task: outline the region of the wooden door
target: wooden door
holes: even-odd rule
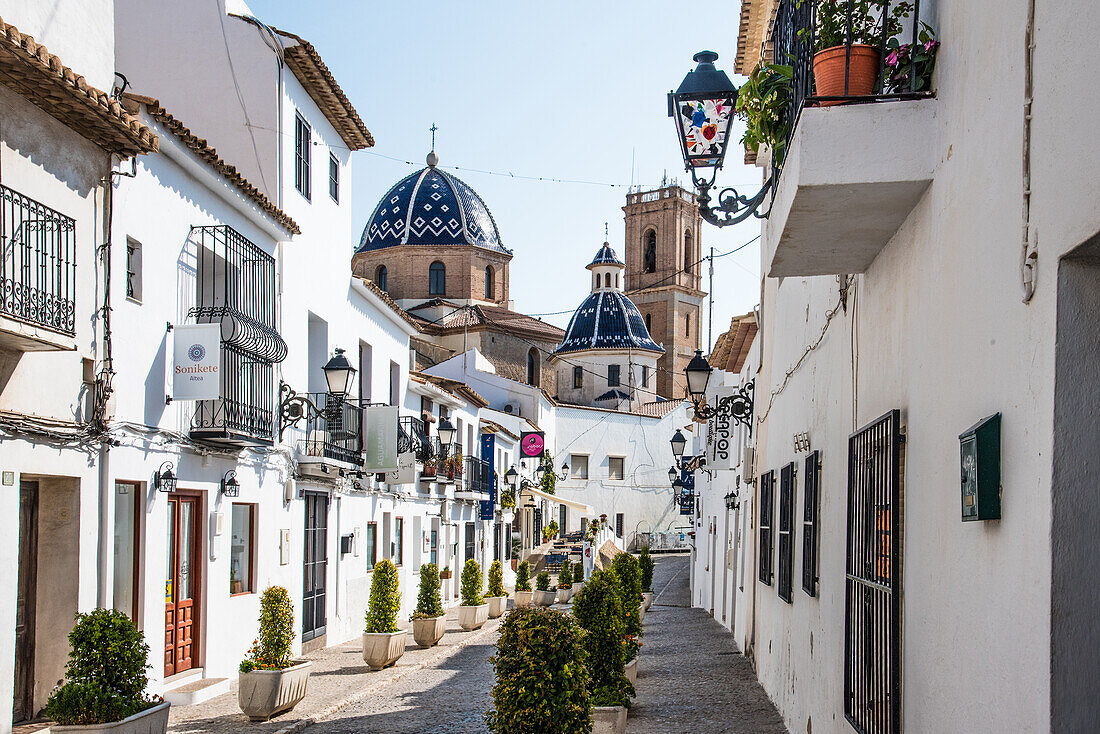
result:
[[[305,498],[304,552],[303,570],[304,582],[303,605],[303,626],[302,639],[305,643],[326,633],[327,572],[327,526],[328,496],[320,494],[306,493]]]
[[[167,535],[169,540],[165,592],[165,677],[198,667],[197,647],[200,600],[199,548],[201,508],[200,498],[196,496],[176,495],[168,498],[169,505]]]
[[[15,659],[15,671],[13,713],[13,721],[18,722],[33,718],[34,660],[35,620],[36,602],[38,518],[38,483],[30,481],[20,481],[19,527],[19,546]]]

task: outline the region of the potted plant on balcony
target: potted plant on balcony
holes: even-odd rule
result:
[[[901,21],[911,14],[913,7],[909,2],[892,3],[886,12],[884,0],[819,0],[816,9],[816,41],[813,67],[816,95],[827,97],[854,97],[871,95],[874,91],[881,60],[880,50],[884,40],[898,35],[902,29]],[[822,106],[838,104],[839,100],[820,102]],[[848,32],[849,14],[851,18],[850,37]]]
[[[778,164],[783,161],[790,125],[788,109],[793,96],[793,67],[773,64],[759,64],[749,75],[748,81],[738,92],[736,107],[737,113],[746,122],[746,129],[741,141],[746,149],[757,153],[762,144],[771,151],[773,163]]]
[[[558,577],[558,595],[560,603],[565,603],[569,601],[572,595],[572,563],[567,559],[562,562]]]
[[[312,662],[291,659],[291,646],[295,635],[293,607],[289,594],[284,587],[272,586],[263,591],[260,602],[259,636],[253,643],[248,656],[239,666],[238,702],[242,712],[254,721],[265,721],[278,714],[291,710],[305,695]]]
[[[448,580],[452,578],[452,574],[451,570],[449,566],[445,566],[439,573],[439,578],[442,580]]]
[[[522,608],[531,606],[533,599],[533,594],[530,582],[530,566],[528,560],[523,560],[518,564],[516,572],[515,599],[515,607]]]
[[[550,574],[546,571],[541,571],[536,577],[536,588],[533,601],[538,606],[550,606],[556,601],[556,590],[550,589]]]
[[[489,608],[482,595],[482,576],[479,564],[471,558],[466,561],[461,576],[461,603],[458,608],[459,614],[459,623],[463,630],[470,631],[480,628],[487,621]]]
[[[169,704],[158,697],[146,695],[149,648],[142,634],[125,614],[114,610],[96,609],[86,614],[77,613],[75,626],[68,636],[70,650],[65,683],[52,694],[46,705],[46,715],[60,724],[51,727],[49,731],[66,732],[95,732],[108,731],[117,734],[143,734],[167,731]]]
[[[492,692],[494,709],[485,714],[487,729],[495,734],[524,734],[531,732],[562,734],[586,734],[591,731],[590,681],[583,632],[575,619],[562,612],[546,609],[516,609],[503,620],[496,655],[489,661],[494,665],[495,683]]]
[[[886,72],[885,88],[893,92],[917,92],[928,91],[931,87],[931,79],[940,42],[934,39],[932,27],[922,22],[916,45],[901,43],[895,36],[887,41],[888,54],[885,60]]]
[[[404,654],[407,637],[406,632],[397,627],[397,617],[400,610],[400,597],[398,573],[396,567],[391,560],[385,559],[374,566],[368,609],[365,619],[365,630],[362,636],[362,658],[372,670],[377,671],[394,664]]]
[[[420,581],[417,605],[411,617],[414,641],[421,647],[427,648],[436,645],[445,633],[445,612],[441,602],[439,573],[435,563],[425,563],[420,570]]]
[[[619,734],[625,732],[627,708],[635,691],[625,672],[626,658],[624,618],[617,580],[611,571],[595,571],[573,603],[573,615],[580,626],[586,630],[585,644],[587,653],[586,661],[591,682],[593,731],[612,732]]]
[[[488,574],[488,589],[486,599],[489,605],[488,617],[494,619],[502,616],[506,609],[508,596],[503,584],[503,567],[499,560],[494,560],[490,567]]]
[[[503,509],[515,509],[515,494],[514,490],[508,489],[501,493],[500,498],[500,504]]]
[[[453,474],[452,478],[462,478],[464,473],[464,455],[460,452],[456,452],[453,457]]]
[[[424,462],[424,467],[421,474],[421,479],[430,479],[437,476],[437,462],[435,458],[431,458]]]

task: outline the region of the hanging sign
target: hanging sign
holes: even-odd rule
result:
[[[730,407],[732,401],[711,419],[708,440],[708,469],[722,471],[731,471],[736,463],[734,456],[734,424]],[[715,392],[714,400],[716,404],[722,405],[722,400],[733,396],[738,391],[733,387],[718,387]]]
[[[399,467],[397,447],[398,443],[398,406],[369,406],[363,408],[363,426],[364,470],[368,473],[386,473],[398,471]]]
[[[215,400],[220,398],[221,376],[221,328],[219,324],[187,324],[173,326],[173,357],[171,371],[172,400]]]
[[[397,460],[398,466],[397,470],[386,473],[386,482],[389,484],[409,484],[415,482],[416,478],[415,452],[406,452],[398,454]]]
[[[489,500],[481,500],[480,505],[480,520],[493,520],[497,495],[496,496],[495,457],[495,434],[487,433],[480,436],[480,458],[489,466],[485,469],[487,475],[484,485],[489,495]]]
[[[545,433],[540,431],[538,432],[524,432],[521,434],[520,447],[521,456],[529,458],[534,457],[541,457],[545,450]]]

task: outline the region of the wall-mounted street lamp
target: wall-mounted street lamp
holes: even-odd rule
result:
[[[173,472],[174,464],[169,461],[165,461],[154,474],[154,486],[158,491],[171,493],[175,491],[177,486],[177,478]]]
[[[670,483],[675,482],[679,475],[679,473],[675,467],[671,467],[668,474]]]
[[[683,456],[686,448],[687,440],[678,428],[670,442],[672,451],[677,463],[679,463]]]
[[[553,472],[552,465],[548,462],[539,463],[537,470],[540,474],[552,474]],[[561,474],[555,474],[556,479],[564,481],[568,477],[569,467],[568,463],[563,463],[561,469]]]
[[[286,427],[297,424],[304,416],[313,419],[320,417],[331,418],[336,414],[349,392],[356,370],[344,355],[344,350],[336,347],[333,357],[322,367],[328,387],[327,399],[324,408],[320,408],[306,395],[300,395],[284,382],[280,382],[280,429],[279,433],[280,441]]]
[[[701,350],[697,350],[695,355],[684,370],[687,379],[689,396],[694,407],[695,419],[700,420],[708,420],[720,414],[727,414],[736,422],[745,426],[751,435],[752,423],[754,382],[751,380],[739,388],[737,393],[723,398],[713,407],[707,404],[705,392],[713,369],[703,356]]]
[[[506,485],[513,490],[516,488],[518,477],[518,473],[513,464],[505,473],[504,477]]]
[[[687,74],[677,90],[668,94],[668,115],[674,120],[686,167],[697,190],[698,207],[702,218],[713,225],[721,227],[739,223],[753,216],[766,219],[771,209],[762,214],[758,211],[775,187],[774,172],[759,192],[751,197],[741,196],[734,188],[725,188],[718,195],[717,209],[712,209],[710,191],[714,186],[717,173],[722,166],[728,147],[731,125],[735,112],[738,90],[725,73],[714,66],[719,54],[702,50],[693,57],[698,66]]]
[[[222,478],[220,491],[223,496],[234,498],[239,496],[240,490],[240,486],[236,476],[235,470],[228,470]]]
[[[453,441],[457,430],[451,423],[447,417],[442,417],[437,428],[437,432],[440,442],[443,447],[449,447]]]

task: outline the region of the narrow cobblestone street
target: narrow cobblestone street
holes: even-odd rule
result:
[[[310,694],[292,713],[265,724],[248,724],[236,708],[235,692],[192,709],[173,709],[173,732],[276,732],[299,726],[317,734],[349,734],[353,732],[378,732],[462,734],[486,731],[482,714],[492,706],[493,673],[488,659],[495,653],[499,622],[493,621],[479,632],[463,634],[452,619],[440,647],[420,651],[411,642],[407,653],[395,667],[377,674],[365,670],[360,659],[357,640],[317,656],[318,669],[310,679]],[[673,732],[756,734],[786,733],[785,727],[731,638],[702,610],[689,608],[688,561],[685,555],[655,556],[654,602],[646,617],[636,698],[627,729],[633,734],[668,734]]]

